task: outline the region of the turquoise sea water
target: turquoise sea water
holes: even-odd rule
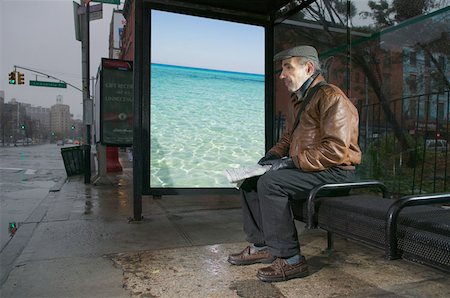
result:
[[[155,64],[151,64],[151,163],[150,167],[151,175],[150,187],[155,188],[232,187],[223,174],[224,170],[231,167],[254,165],[264,153],[264,75],[258,75]]]

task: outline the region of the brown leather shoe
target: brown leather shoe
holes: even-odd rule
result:
[[[247,246],[244,250],[239,253],[229,255],[228,262],[234,265],[249,265],[259,263],[272,263],[276,258],[270,255],[267,249],[257,250],[251,246]]]
[[[302,255],[300,262],[294,265],[291,265],[287,263],[286,259],[277,258],[272,264],[271,266],[259,269],[257,273],[257,277],[262,281],[267,282],[275,282],[286,281],[295,278],[299,278],[304,277],[308,275],[308,267],[305,259]]]

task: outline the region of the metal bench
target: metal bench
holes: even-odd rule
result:
[[[450,193],[413,196],[408,196],[395,200],[390,198],[386,187],[379,181],[364,181],[363,182],[321,185],[311,190],[306,200],[292,200],[292,207],[295,219],[305,222],[308,229],[320,228],[327,231],[328,239],[328,250],[334,250],[334,234],[353,239],[385,251],[386,258],[390,260],[399,258],[403,258],[450,272],[450,210],[433,204],[439,204],[450,202]],[[378,188],[382,195],[372,194],[352,194],[336,196],[319,196],[325,190],[332,194],[338,191],[355,189],[356,188]]]

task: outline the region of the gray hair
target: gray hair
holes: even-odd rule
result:
[[[302,64],[306,64],[307,62],[311,62],[313,65],[316,73],[317,72],[322,72],[321,64],[320,61],[316,60],[317,59],[313,59],[302,57],[298,57],[300,58],[299,61]]]

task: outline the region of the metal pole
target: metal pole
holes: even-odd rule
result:
[[[91,78],[91,89],[92,87],[91,91],[92,93],[91,97],[94,101],[95,95],[95,82],[96,78],[97,77],[93,76]]]
[[[274,118],[276,111],[276,100],[274,86],[274,75],[273,71],[274,67],[273,59],[274,51],[274,25],[271,21],[271,23],[265,26],[265,112],[265,153],[279,140],[275,140],[274,135],[275,130],[274,125]]]
[[[346,26],[347,32],[347,75],[346,73],[347,81],[347,95],[350,99],[352,97],[351,90],[351,34],[350,23],[351,5],[351,1],[347,0],[347,22]]]
[[[95,93],[95,81],[96,77],[92,76],[91,79],[92,80],[91,85],[91,90],[92,94],[91,97],[92,107],[92,111],[95,111],[94,110]],[[95,125],[91,128],[94,130],[94,136],[92,138],[94,147],[96,145],[95,124],[96,123],[92,122],[92,125]],[[93,112],[93,116],[94,115],[96,114]],[[95,116],[92,117],[95,118]],[[93,119],[92,120],[93,122]]]
[[[72,87],[77,90],[83,92],[83,90],[77,87],[72,84],[65,81],[56,77],[43,72],[38,71],[33,69],[20,66],[14,65],[14,68],[26,70],[39,74],[46,76],[47,78],[51,78],[67,84],[68,86]],[[35,74],[35,78],[36,82],[38,80],[38,76],[36,75]]]
[[[16,126],[19,130],[20,132],[20,102],[17,102],[17,126]],[[20,138],[20,134],[18,134],[19,136]]]
[[[365,135],[364,146],[364,150],[368,149],[367,148],[369,137],[369,107],[368,88],[368,78],[366,74],[365,76],[365,105],[366,109],[365,110],[365,114],[364,114],[366,118],[365,123]]]
[[[143,142],[142,135],[143,131],[142,122],[142,109],[143,103],[142,99],[143,87],[143,63],[142,63],[144,54],[143,47],[144,40],[143,33],[143,0],[136,0],[134,9],[135,23],[134,76],[134,92],[133,109],[134,113],[133,122],[133,217],[134,221],[142,221],[142,201],[143,179],[142,150]]]
[[[90,75],[89,38],[89,0],[86,4],[83,0],[81,0],[81,6],[85,6],[84,22],[82,38],[82,67],[83,103],[83,114],[84,122],[86,125],[86,143],[84,147],[85,151],[85,167],[84,184],[91,184],[91,159],[90,155],[91,149],[91,128],[90,124],[91,120],[87,119],[87,111],[88,109],[87,104],[90,103],[90,88],[89,81]]]

